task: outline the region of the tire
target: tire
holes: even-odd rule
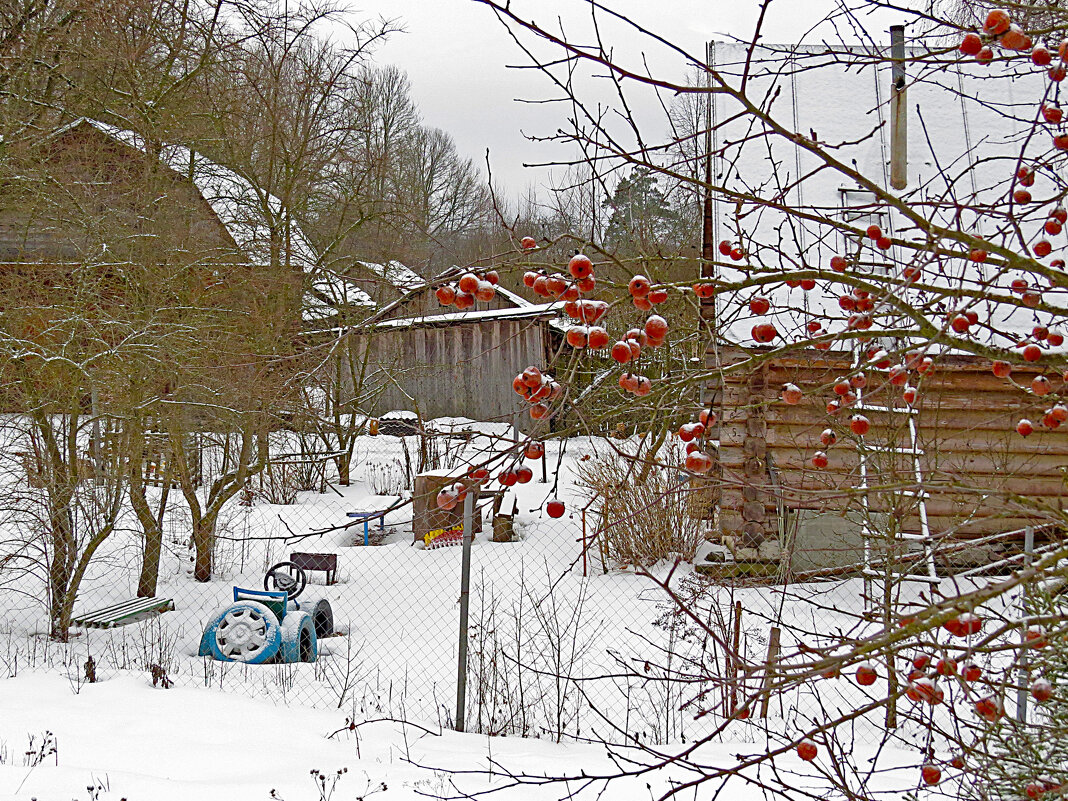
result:
[[[280,653],[281,661],[285,663],[308,662],[315,662],[317,658],[317,638],[312,617],[308,612],[294,610],[287,614],[281,625],[281,648]]]
[[[237,601],[215,615],[206,626],[200,648],[201,655],[211,656],[218,661],[260,664],[270,661],[277,655],[281,644],[281,627],[275,613],[263,604],[253,601]]]
[[[325,598],[304,598],[297,603],[298,608],[309,613],[312,617],[317,638],[322,639],[333,636],[335,629],[335,623],[331,605],[329,600]]]

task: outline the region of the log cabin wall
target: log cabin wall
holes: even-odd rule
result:
[[[1052,522],[1065,507],[1065,479],[1068,474],[1068,424],[1052,431],[1040,425],[1050,402],[991,374],[989,360],[968,356],[945,356],[920,381],[914,372],[910,382],[919,388],[916,418],[930,527],[933,534],[952,533],[967,537]],[[812,350],[762,364],[758,369],[723,375],[717,401],[721,411],[719,469],[723,479],[720,514],[722,532],[750,545],[778,533],[780,499],[785,510],[839,511],[859,501],[858,439],[849,430],[850,411],[844,409],[832,416],[825,410],[836,378],[850,374],[851,355]],[[868,453],[869,503],[874,510],[893,512],[903,531],[920,531],[917,501],[900,491],[916,488],[911,454]],[[865,411],[872,424],[866,444],[910,448],[907,415]],[[889,385],[885,371],[867,369],[866,403],[905,409],[900,387]],[[801,404],[790,407],[778,397],[785,382],[797,384],[805,393]],[[1011,379],[1027,389],[1041,367],[1015,365]],[[1031,419],[1036,431],[1025,439],[1014,430],[1019,418]],[[818,471],[809,460],[818,449],[828,452],[829,467]],[[837,443],[825,448],[820,441],[821,432],[829,427],[837,434]],[[724,366],[745,359],[742,351],[720,352]],[[1059,375],[1047,373],[1056,390],[1063,384]]]

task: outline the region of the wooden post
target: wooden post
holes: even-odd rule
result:
[[[762,693],[760,709],[760,718],[766,718],[770,699],[769,690],[775,671],[774,665],[778,654],[780,638],[780,629],[777,627],[772,627],[770,634],[763,681],[762,686]]]
[[[740,601],[736,601],[734,613],[733,650],[730,660],[730,679],[731,683],[730,714],[734,715],[737,709],[738,687],[738,675],[741,670],[740,645],[742,606]]]

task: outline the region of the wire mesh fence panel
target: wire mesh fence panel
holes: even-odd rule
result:
[[[875,746],[888,738],[924,748],[934,725],[951,726],[948,710],[969,688],[947,683],[948,705],[919,711],[902,697],[891,719],[882,701],[908,683],[908,654],[886,649],[806,677],[798,672],[900,622],[910,609],[923,609],[937,592],[957,593],[988,581],[978,576],[945,578],[942,585],[889,580],[884,603],[871,597],[871,576],[786,577],[790,551],[763,576],[719,571],[706,536],[712,504],[707,487],[675,470],[636,478],[617,453],[626,442],[592,437],[546,442],[540,458],[525,458],[509,425],[448,422],[435,430],[357,437],[345,485],[339,481],[336,453],[315,453],[291,433],[272,435],[270,466],[219,508],[214,524],[211,580],[196,581],[191,511],[180,487],[161,482],[144,490],[158,533],[158,554],[137,509],[121,500],[109,534],[99,538],[113,489],[104,475],[77,483],[69,507],[74,564],[81,567],[65,639],[56,628],[58,543],[45,499],[18,458],[7,473],[0,658],[7,675],[38,669],[61,671],[75,687],[129,670],[155,683],[199,686],[293,705],[342,709],[352,720],[382,716],[456,728],[458,680],[465,686],[464,729],[489,734],[651,743],[679,742],[711,733],[728,741],[788,739],[835,708],[860,709],[849,730],[856,743]],[[490,464],[477,493],[471,542],[466,671],[459,671],[461,565],[464,548],[462,508],[440,509],[438,491],[462,480],[476,493],[472,473]],[[204,436],[198,457],[201,499],[233,460],[229,438]],[[845,561],[857,559],[856,544],[844,543]],[[857,681],[870,668],[875,683]],[[145,574],[156,576],[146,593]]]

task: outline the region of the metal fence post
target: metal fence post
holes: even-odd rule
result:
[[[464,731],[466,691],[468,639],[469,595],[471,557],[471,547],[473,535],[474,487],[465,494],[464,508],[460,603],[459,636],[455,727],[457,731]]]
[[[1021,635],[1021,642],[1025,644],[1021,651],[1018,676],[1017,699],[1017,720],[1021,723],[1026,723],[1029,688],[1029,666],[1025,622]],[[1034,546],[1034,531],[1032,526],[1027,526],[1025,530],[1024,555],[1024,571],[1032,566],[1032,557]],[[1030,594],[1027,584],[1025,584],[1021,596],[1021,610],[1026,621],[1028,602]]]

